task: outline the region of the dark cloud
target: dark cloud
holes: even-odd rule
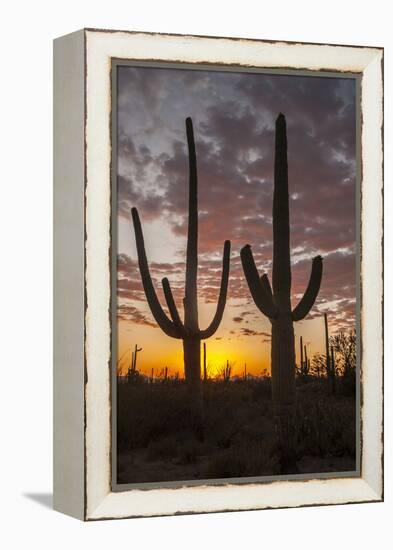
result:
[[[355,82],[351,79],[177,70],[137,68],[122,68],[119,74],[118,139],[118,202],[120,215],[129,218],[130,207],[137,206],[144,223],[164,219],[172,231],[174,240],[187,234],[187,197],[188,167],[184,120],[186,116],[193,115],[198,165],[199,192],[199,298],[207,303],[216,303],[220,284],[223,241],[230,238],[232,244],[231,272],[228,297],[252,304],[239,259],[240,248],[247,243],[251,244],[260,273],[271,272],[274,121],[279,112],[284,112],[287,118],[292,262],[293,266],[293,305],[306,289],[313,256],[320,253],[324,258],[324,276],[317,304],[309,318],[319,315],[327,308],[337,326],[353,322],[355,311],[355,173],[356,169]],[[179,308],[184,294],[184,250],[179,246],[179,261],[151,264],[152,277],[161,296],[160,281],[163,276],[170,278]],[[136,263],[123,258],[119,264],[119,298],[144,299]],[[236,319],[245,319],[243,312]]]
[[[153,322],[146,316],[137,308],[133,306],[122,304],[120,304],[117,309],[117,316],[119,320],[131,322],[142,325],[144,325],[156,328],[157,324]]]
[[[244,336],[264,336],[269,342],[271,337],[271,336],[269,333],[262,331],[255,330],[243,327],[240,329],[240,333]]]

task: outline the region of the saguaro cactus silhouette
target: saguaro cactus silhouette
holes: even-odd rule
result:
[[[304,358],[303,373],[302,371],[303,376],[307,377],[309,373],[309,361],[307,353],[307,346],[305,343],[304,348]]]
[[[222,372],[223,379],[225,383],[229,382],[231,375],[232,367],[227,358],[226,364],[222,369],[221,374]]]
[[[170,318],[165,313],[158,300],[149,271],[140,219],[136,208],[132,208],[132,213],[141,278],[148,303],[155,320],[164,333],[171,337],[183,340],[184,364],[186,382],[193,388],[192,397],[200,401],[200,347],[201,341],[209,338],[216,332],[222,319],[226,302],[229,274],[230,252],[230,241],[224,242],[221,283],[216,312],[209,326],[204,330],[199,329],[197,293],[197,274],[198,260],[197,256],[198,240],[198,188],[196,156],[192,120],[187,117],[186,125],[189,159],[189,207],[188,230],[186,257],[185,296],[183,301],[184,309],[184,321],[182,321],[176,306],[170,284],[167,278],[162,279],[163,289],[169,312]]]
[[[134,350],[132,353],[132,371],[135,372],[136,372],[137,357],[138,353],[142,351],[142,348],[138,348],[138,347],[136,344]]]
[[[307,347],[305,343],[303,346],[303,339],[301,335],[300,337],[300,366],[298,372],[301,377],[306,378],[307,378],[308,374],[309,374],[310,360],[308,359],[307,352]]]
[[[253,299],[260,311],[270,319],[272,327],[271,356],[272,382],[272,392],[281,451],[281,472],[294,468],[294,436],[295,432],[294,419],[295,383],[295,350],[293,322],[303,320],[311,309],[319,292],[322,275],[322,259],[319,255],[313,259],[310,279],[306,291],[296,307],[292,309],[291,300],[290,230],[289,213],[286,119],[282,113],[276,119],[275,138],[274,187],[273,202],[273,291],[266,274],[259,276],[250,245],[243,247],[241,251],[241,257],[244,273]]]

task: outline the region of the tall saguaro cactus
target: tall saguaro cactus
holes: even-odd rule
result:
[[[310,279],[303,297],[293,310],[291,300],[290,230],[289,213],[288,176],[286,122],[284,115],[280,113],[276,121],[275,136],[274,191],[273,200],[273,271],[272,276],[273,290],[266,274],[259,276],[250,245],[246,245],[241,251],[241,257],[244,273],[252,296],[256,305],[262,313],[268,317],[272,326],[271,357],[272,379],[272,392],[281,452],[281,471],[284,472],[294,468],[294,441],[295,427],[293,423],[295,395],[295,348],[293,322],[304,319],[313,306],[319,291],[322,275],[322,259],[320,255],[313,259]]]
[[[186,256],[185,293],[183,302],[184,308],[184,321],[182,321],[175,303],[170,284],[167,278],[162,279],[163,290],[170,315],[170,319],[161,307],[154,288],[150,274],[146,255],[143,234],[140,219],[136,208],[132,208],[132,213],[141,278],[147,301],[156,322],[166,335],[183,340],[185,378],[192,391],[192,397],[200,401],[200,347],[201,341],[209,338],[216,332],[222,319],[226,301],[229,275],[230,253],[230,241],[224,242],[221,283],[216,312],[209,326],[204,330],[199,329],[197,291],[197,274],[198,260],[197,256],[198,242],[198,188],[196,156],[192,120],[187,117],[186,125],[189,159],[189,203],[188,232]]]

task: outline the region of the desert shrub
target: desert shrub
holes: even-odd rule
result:
[[[256,401],[267,400],[267,401],[271,400],[271,378],[262,378],[262,379],[251,381],[252,394],[253,400]]]
[[[154,441],[151,441],[148,447],[146,455],[146,460],[150,461],[165,460],[173,460],[178,464],[190,464],[195,463],[197,459],[205,450],[205,445],[190,435],[180,434],[177,437],[173,436],[166,436]]]
[[[231,450],[214,455],[209,460],[202,472],[202,477],[207,478],[221,478],[240,477],[246,474],[246,466],[244,456],[239,451],[235,452],[232,448]]]
[[[185,385],[175,384],[177,385],[161,384],[151,385],[145,384],[137,386],[123,384],[118,386],[118,398],[117,402],[118,410],[118,444],[120,449],[129,450],[134,448],[145,447],[149,445],[150,441],[154,441],[166,435],[175,435],[180,431],[187,429],[189,423],[188,412],[188,401]]]
[[[202,454],[204,448],[202,444],[195,439],[189,438],[178,444],[178,464],[191,464],[195,462],[200,454]]]
[[[247,418],[247,422],[244,422],[241,432],[241,439],[245,440],[249,443],[254,443],[263,442],[266,444],[267,442],[274,441],[275,437],[275,432],[274,421],[273,417],[266,417],[258,414],[250,418]]]
[[[266,445],[261,443],[256,443],[252,445],[242,446],[237,446],[213,455],[202,472],[202,476],[208,478],[252,477],[268,475],[274,472],[278,472],[278,463],[270,445]]]
[[[340,394],[350,397],[355,397],[356,393],[356,373],[355,369],[350,370],[345,376],[341,377],[339,386]]]
[[[278,457],[273,405],[271,398],[270,379],[250,380],[230,382],[209,381],[203,384],[204,406],[202,438],[193,430],[189,409],[187,389],[183,382],[160,384],[120,385],[117,399],[118,415],[118,449],[123,458],[119,462],[119,471],[129,471],[126,481],[138,480],[163,479],[213,478],[269,475],[278,473],[277,461]],[[305,457],[315,472],[325,459],[344,458],[354,458],[356,449],[355,427],[356,423],[355,399],[342,390],[340,380],[337,386],[337,396],[332,396],[325,379],[315,379],[297,387],[296,419],[298,428],[297,453],[299,461]],[[138,472],[129,468],[131,456],[137,457]],[[145,471],[139,470],[145,459]]]
[[[177,439],[173,436],[167,436],[162,438],[155,440],[150,441],[147,451],[146,458],[148,460],[158,460],[167,459],[171,457],[176,456],[177,452]]]
[[[345,398],[328,395],[319,395],[312,399],[310,395],[303,394],[301,399],[298,399],[296,412],[298,432],[298,443],[297,448],[299,456],[307,454],[317,456],[341,456],[348,454],[354,458],[356,449],[355,428],[356,419],[354,401]]]
[[[214,439],[219,449],[225,449],[229,448],[232,444],[235,436],[237,432],[231,425],[223,425],[219,431],[214,434]]]

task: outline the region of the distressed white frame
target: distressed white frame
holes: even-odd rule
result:
[[[85,332],[85,357],[87,382],[85,388],[85,493],[84,520],[96,519],[253,509],[369,501],[380,501],[383,497],[383,350],[382,319],[383,283],[382,279],[383,185],[383,49],[377,48],[323,45],[171,35],[85,30],[86,80],[86,115],[85,138],[86,147],[85,212],[86,247],[85,251],[86,299]],[[111,58],[196,63],[211,63],[269,68],[340,71],[362,73],[361,90],[362,127],[361,132],[362,168],[361,197],[361,229],[362,255],[361,262],[362,294],[362,389],[361,428],[362,450],[361,476],[352,478],[319,479],[304,481],[281,481],[236,485],[126,490],[122,492],[111,492],[110,344],[110,192],[111,138],[110,134],[111,88]]]

